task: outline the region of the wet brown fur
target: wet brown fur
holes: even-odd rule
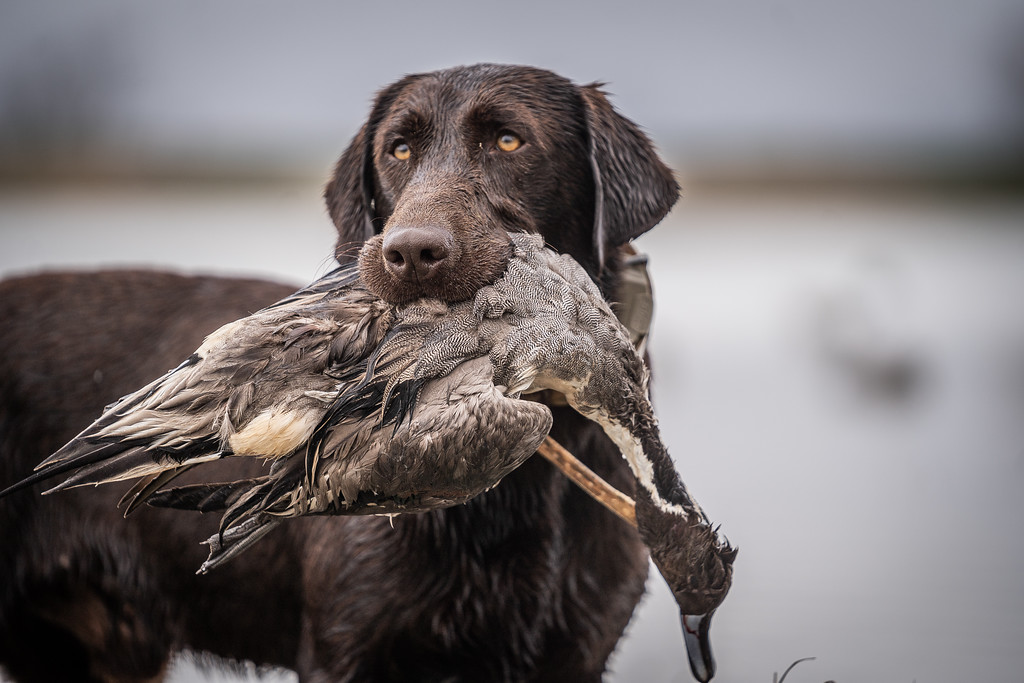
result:
[[[574,488],[547,463],[534,457],[492,491],[453,509],[389,519],[380,518],[305,518],[282,525],[239,558],[202,577],[194,574],[207,552],[198,542],[216,531],[217,517],[145,508],[123,520],[114,506],[126,487],[113,485],[39,497],[37,487],[0,500],[0,662],[15,680],[142,681],[160,677],[172,652],[187,649],[294,669],[304,681],[597,681],[643,590],[648,560],[636,532]],[[573,255],[615,296],[615,247],[651,228],[675,202],[677,187],[641,132],[614,111],[596,87],[577,87],[552,73],[531,68],[482,65],[407,77],[380,92],[368,120],[343,156],[325,193],[343,260],[384,228],[432,223],[452,232],[459,252],[439,294],[457,298],[503,267],[505,230],[539,231],[553,247]],[[256,281],[182,277],[151,271],[33,275],[0,283],[0,488],[20,479],[97,415],[104,405],[149,381],[187,356],[209,331],[288,294],[291,288]],[[552,435],[613,484],[629,491],[632,479],[619,454],[599,429],[565,408],[555,408]],[[386,159],[395,132],[417,141],[419,156],[403,169]],[[485,146],[507,128],[528,143],[511,155],[496,155]],[[243,476],[247,462],[224,461],[225,479]],[[408,296],[393,283],[381,282],[380,292]]]

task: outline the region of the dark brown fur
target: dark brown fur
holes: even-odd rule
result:
[[[39,497],[37,488],[0,500],[0,661],[17,680],[139,681],[160,676],[172,651],[188,649],[296,669],[302,681],[597,681],[642,592],[648,560],[635,532],[570,485],[544,461],[533,458],[490,492],[453,509],[389,520],[380,518],[307,518],[285,523],[242,556],[205,576],[194,575],[206,552],[198,541],[213,533],[218,520],[170,510],[142,509],[124,521],[114,506],[124,487],[114,485]],[[577,257],[614,297],[616,247],[652,227],[674,203],[678,188],[639,130],[615,113],[596,87],[578,87],[549,72],[530,68],[483,65],[408,77],[380,92],[369,119],[340,160],[325,197],[339,233],[337,255],[344,260],[384,227],[438,225],[453,237],[455,259],[435,290],[381,279],[380,292],[398,299],[414,291],[459,297],[503,267],[503,233],[509,230],[539,231],[553,247]],[[96,416],[103,406],[177,364],[215,327],[282,297],[289,289],[266,283],[125,271],[112,273],[52,274],[0,282],[0,488],[19,479]],[[565,408],[555,408],[554,436],[615,485],[628,490],[632,480],[617,451],[596,427]],[[386,156],[396,134],[416,144],[410,164],[395,166]],[[514,153],[497,155],[488,147],[503,130],[512,130],[527,143]],[[236,477],[248,464],[232,462],[222,465]]]

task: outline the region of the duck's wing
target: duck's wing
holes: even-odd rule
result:
[[[329,295],[334,296],[358,284],[359,280],[358,261],[339,266],[308,285],[285,298],[268,306],[261,311],[269,311],[284,308],[304,307],[317,300]]]
[[[530,457],[550,430],[552,419],[549,408],[539,403],[508,397],[494,384],[492,363],[486,356],[465,361],[444,376],[419,382],[411,379],[402,411],[382,409],[383,420],[372,426],[343,418],[325,426],[318,441],[311,441],[310,448],[318,461],[300,493],[307,498],[302,504],[312,511],[333,514],[375,514],[432,509],[462,503],[490,488]]]
[[[357,515],[414,512],[457,505],[491,488],[533,454],[551,428],[551,411],[541,403],[507,397],[493,382],[493,371],[488,357],[466,360],[446,376],[421,382],[404,415],[381,420],[382,404],[370,409],[375,419],[354,419],[354,413],[335,413],[308,447],[318,455],[313,480],[309,480],[299,457],[275,462],[269,475],[244,482],[202,483],[153,492],[146,501],[153,506],[205,511],[224,510],[219,533],[207,541],[211,554],[201,570],[206,571],[238,554],[284,518],[309,514]]]

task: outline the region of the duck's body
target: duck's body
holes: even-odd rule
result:
[[[206,511],[226,508],[219,537],[210,538],[211,556],[203,571],[237,554],[284,517],[314,514],[385,514],[451,506],[489,489],[536,451],[552,425],[548,407],[519,398],[524,392],[548,388],[563,393],[573,409],[600,423],[625,456],[637,480],[637,521],[644,540],[680,604],[694,675],[706,681],[715,671],[706,642],[709,618],[729,588],[734,550],[717,537],[700,508],[690,499],[659,437],[647,393],[648,369],[585,270],[570,258],[545,249],[539,236],[510,235],[513,251],[504,275],[466,301],[448,304],[431,298],[393,307],[365,291],[354,268],[341,268],[277,304],[213,332],[192,357],[158,380],[112,405],[96,422],[39,466],[36,473],[17,488],[66,472],[74,473],[55,489],[141,477],[128,496],[129,508],[141,502]],[[251,480],[166,488],[171,479],[187,469],[226,455],[264,458],[268,473]]]
[[[290,297],[212,333],[192,356],[162,377],[108,407],[98,420],[40,465],[34,475],[11,490],[70,471],[72,475],[52,490],[131,479],[141,480],[126,497],[129,509],[142,502],[207,511],[225,509],[221,536],[211,539],[211,556],[204,570],[234,555],[268,530],[279,518],[310,514],[383,514],[423,510],[461,503],[489,488],[533,454],[551,427],[551,413],[543,404],[517,399],[532,375],[517,353],[515,327],[496,322],[495,317],[521,315],[503,287],[506,277],[470,301],[452,304],[429,298],[396,308],[363,289],[355,265],[338,269]],[[228,456],[256,457],[266,461],[266,475],[249,480],[164,489],[175,476],[202,463]]]

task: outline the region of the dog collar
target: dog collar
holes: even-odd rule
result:
[[[637,251],[632,244],[627,244],[622,247],[624,256],[619,274],[620,278],[617,294],[617,304],[612,307],[619,320],[630,334],[631,340],[641,355],[645,352],[646,342],[648,337],[653,316],[653,289],[647,267],[648,263],[647,255]]]

